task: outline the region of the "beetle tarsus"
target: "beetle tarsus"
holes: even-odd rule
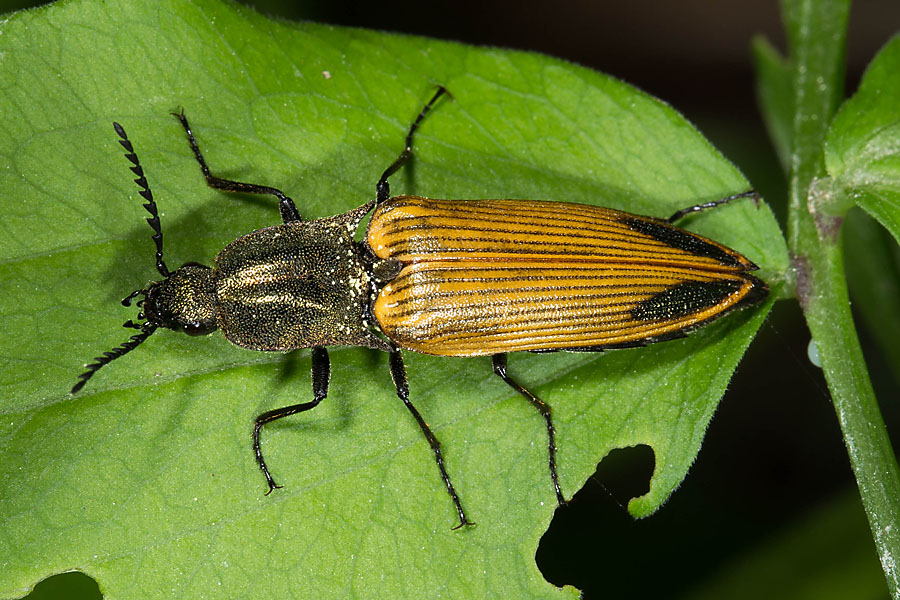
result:
[[[273,490],[283,488],[283,486],[281,485],[276,484],[270,477],[267,482],[267,483],[269,487],[268,491],[263,495],[267,496],[270,495]],[[268,472],[266,471],[266,475],[268,475]]]
[[[556,497],[559,505],[565,505],[566,501],[560,487],[556,462],[555,430],[552,420],[550,406],[512,379],[507,373],[507,357],[505,353],[492,355],[493,371],[511,387],[528,400],[541,414],[545,419],[548,437],[549,470]]]
[[[253,439],[253,447],[257,463],[265,478],[269,489],[265,493],[266,497],[275,489],[279,489],[283,487],[275,482],[262,455],[260,440],[260,432],[263,425],[278,418],[292,414],[300,411],[290,412],[282,412],[302,405],[293,406],[266,412],[258,416],[254,424]],[[313,403],[306,403],[315,406],[318,402]]]

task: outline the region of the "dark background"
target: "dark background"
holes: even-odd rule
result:
[[[801,597],[790,590],[821,588],[815,598],[887,598],[887,593],[835,416],[821,374],[805,357],[809,337],[795,300],[779,303],[742,363],[714,419],[699,457],[682,486],[654,517],[635,522],[623,510],[628,498],[645,492],[654,457],[648,448],[618,451],[602,462],[597,475],[556,517],[537,554],[538,564],[551,583],[578,585],[588,598],[696,597],[698,588],[729,579],[729,597]],[[756,105],[750,39],[760,33],[785,51],[778,3],[701,0],[609,2],[582,0],[549,3],[507,0],[383,0],[375,2],[305,0],[300,2],[261,0],[250,4],[270,15],[416,34],[476,44],[532,50],[564,58],[620,78],[669,103],[689,119],[740,168],[774,208],[783,225],[786,182],[769,143]],[[850,21],[847,91],[852,93],[867,62],[900,26],[900,3],[887,0],[864,0],[854,4]],[[892,373],[862,331],[876,389],[897,449],[900,429],[897,400],[900,374]],[[92,580],[78,576],[66,584],[96,590]],[[31,4],[0,0],[0,12]],[[48,586],[33,597],[64,597]],[[848,585],[827,585],[829,573]]]

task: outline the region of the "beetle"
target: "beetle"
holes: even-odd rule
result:
[[[163,237],[157,206],[131,141],[120,124],[113,124],[140,189],[156,249],[156,268],[163,278],[131,293],[121,302],[127,307],[138,296],[138,322],[128,320],[123,326],[139,330],[128,341],[93,359],[71,391],[76,394],[100,368],[136,348],[160,327],[202,336],[219,329],[232,344],[262,352],[311,348],[313,400],[260,413],[253,427],[253,452],[268,485],[267,495],[277,487],[261,451],[260,432],[267,423],[315,408],[327,395],[330,376],[329,345],[359,346],[387,352],[395,390],[428,441],[460,522],[454,529],[471,524],[448,474],[439,441],[410,400],[402,350],[455,357],[491,356],[493,372],[539,411],[547,428],[549,473],[558,504],[565,504],[557,473],[555,432],[550,407],[507,373],[507,352],[597,351],[635,347],[675,338],[730,312],[759,302],[769,293],[765,282],[751,274],[758,266],[736,251],[673,225],[683,216],[753,195],[752,191],[689,207],[664,220],[583,204],[522,200],[441,200],[409,195],[390,196],[389,178],[411,160],[414,133],[446,89],[440,86],[410,125],[402,152],[377,181],[375,199],[344,214],[304,221],[291,198],[276,188],[220,178],[210,172],[184,112],[173,114],[181,124],[208,186],[223,191],[270,195],[277,198],[283,223],[251,232],[231,242],[216,256],[212,267],[190,262],[171,272],[163,260]],[[363,240],[353,238],[370,214]]]

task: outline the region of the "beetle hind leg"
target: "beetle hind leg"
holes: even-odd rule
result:
[[[556,460],[555,429],[552,420],[550,406],[512,379],[507,373],[507,357],[505,353],[492,355],[493,371],[511,387],[528,400],[541,414],[545,419],[548,437],[548,450],[550,475],[559,505],[564,505],[566,501],[560,489]]]
[[[676,212],[665,221],[670,224],[673,224],[685,216],[692,213],[707,210],[722,205],[727,204],[735,200],[743,198],[753,197],[758,207],[759,201],[759,197],[755,190],[749,190],[749,191],[729,196],[712,201],[703,203],[682,209]]]
[[[282,218],[285,223],[301,221],[302,219],[294,204],[292,199],[276,188],[262,185],[245,183],[222,178],[212,175],[200,150],[185,114],[182,110],[178,113],[172,113],[179,121],[185,130],[194,155],[199,165],[209,187],[226,191],[253,194],[266,194],[275,196],[279,201],[279,208]]]

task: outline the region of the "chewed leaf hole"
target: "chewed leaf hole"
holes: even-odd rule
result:
[[[604,560],[603,552],[617,550],[607,542],[616,537],[613,533],[632,526],[636,521],[627,511],[628,500],[643,495],[649,491],[649,482],[655,467],[655,455],[649,445],[642,445],[612,450],[599,464],[594,474],[565,507],[558,508],[548,530],[542,538],[535,556],[538,567],[549,582],[558,586],[573,585],[583,590],[586,584],[597,580],[597,569],[611,562]]]
[[[31,593],[22,600],[95,600],[103,598],[96,580],[81,572],[73,571],[51,576],[37,583]]]

